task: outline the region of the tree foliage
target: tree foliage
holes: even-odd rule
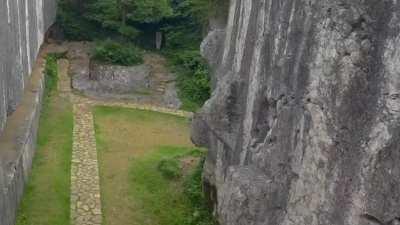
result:
[[[197,110],[210,96],[210,76],[208,68],[200,55],[199,48],[201,41],[206,33],[209,17],[218,12],[217,5],[228,0],[94,0],[78,1],[80,6],[68,4],[71,0],[61,0],[59,21],[69,39],[79,40],[116,39],[130,46],[134,43],[144,46],[154,46],[155,37],[154,32],[161,30],[164,34],[164,48],[163,52],[169,59],[177,74],[179,92],[184,104],[184,108],[188,110]],[[132,58],[138,52],[129,47],[125,51],[123,46],[118,46],[108,43],[98,46],[95,56],[100,60],[110,63],[129,64],[131,59],[136,63],[136,59]],[[187,66],[191,64],[196,66]]]
[[[142,63],[143,61],[142,52],[135,46],[130,44],[126,45],[121,45],[123,44],[110,40],[99,42],[97,43],[94,51],[93,58],[94,59],[101,62],[106,63],[125,66],[130,66]]]
[[[118,30],[120,26],[125,26],[132,23],[155,23],[159,22],[163,19],[172,15],[172,9],[169,3],[169,0],[91,0],[87,5],[87,9],[86,18],[93,20],[101,24],[105,27],[112,28]]]
[[[155,23],[159,22],[165,18],[172,16],[172,9],[169,0],[133,0],[133,8],[132,13],[129,13],[128,16],[129,19],[135,22],[146,23]]]

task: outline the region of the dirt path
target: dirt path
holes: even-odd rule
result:
[[[73,94],[71,87],[71,79],[68,74],[71,67],[68,60],[63,59],[58,61],[59,69],[59,82],[58,87],[62,95],[69,97],[73,104],[74,121],[73,142],[71,170],[71,225],[101,225],[102,221],[102,211],[100,191],[100,183],[97,154],[92,107],[97,105],[110,106],[114,106],[155,111],[185,117],[191,117],[193,113],[158,106],[149,104],[131,103],[120,101],[104,101],[91,99]],[[155,65],[155,76],[160,76],[164,69]],[[159,58],[152,57],[145,60],[152,60],[151,64],[158,65]],[[170,81],[160,79],[160,92],[164,84]]]

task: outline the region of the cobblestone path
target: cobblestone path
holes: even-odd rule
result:
[[[77,102],[73,101],[74,121],[73,146],[71,170],[71,217],[73,225],[101,225],[102,220],[99,175],[96,145],[93,116],[91,112],[91,106],[85,102]]]
[[[71,210],[71,225],[101,225],[102,221],[101,205],[100,186],[98,165],[93,116],[92,116],[90,103],[83,98],[78,98],[73,95],[71,91],[70,78],[68,75],[69,64],[68,60],[62,59],[58,61],[58,68],[59,80],[58,87],[60,95],[70,99],[73,104],[74,123],[73,136],[73,143],[71,169],[71,194],[70,198]]]

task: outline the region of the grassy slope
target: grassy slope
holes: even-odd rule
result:
[[[191,210],[188,200],[183,193],[182,180],[169,180],[163,177],[157,168],[160,161],[165,158],[173,157],[191,152],[193,148],[189,138],[189,127],[186,119],[159,113],[145,111],[106,107],[97,107],[95,111],[96,132],[99,155],[103,210],[105,221],[104,225],[183,225]]]
[[[17,225],[69,225],[70,205],[70,167],[72,142],[73,117],[71,104],[67,101],[57,96],[57,93],[53,89],[51,97],[47,97],[44,102],[43,111],[40,120],[40,124],[38,136],[38,146],[36,154],[34,158],[31,176],[26,188],[25,192],[18,214]],[[51,85],[55,88],[56,82]]]

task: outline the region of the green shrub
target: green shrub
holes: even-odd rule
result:
[[[143,55],[142,51],[135,46],[131,44],[123,44],[109,40],[105,40],[107,41],[97,42],[92,58],[96,60],[104,63],[120,65],[125,66],[130,66],[142,63],[143,61]]]
[[[184,105],[183,108],[191,111],[195,111],[204,104],[204,102],[210,98],[211,90],[210,80],[209,69],[205,61],[201,56],[199,50],[186,50],[182,51],[178,51],[173,54],[169,54],[169,57],[175,69],[177,76],[177,84],[179,95]]]
[[[169,179],[175,179],[181,177],[181,168],[179,160],[176,158],[170,158],[166,159],[163,159],[159,162],[158,169],[162,174],[165,177]]]

